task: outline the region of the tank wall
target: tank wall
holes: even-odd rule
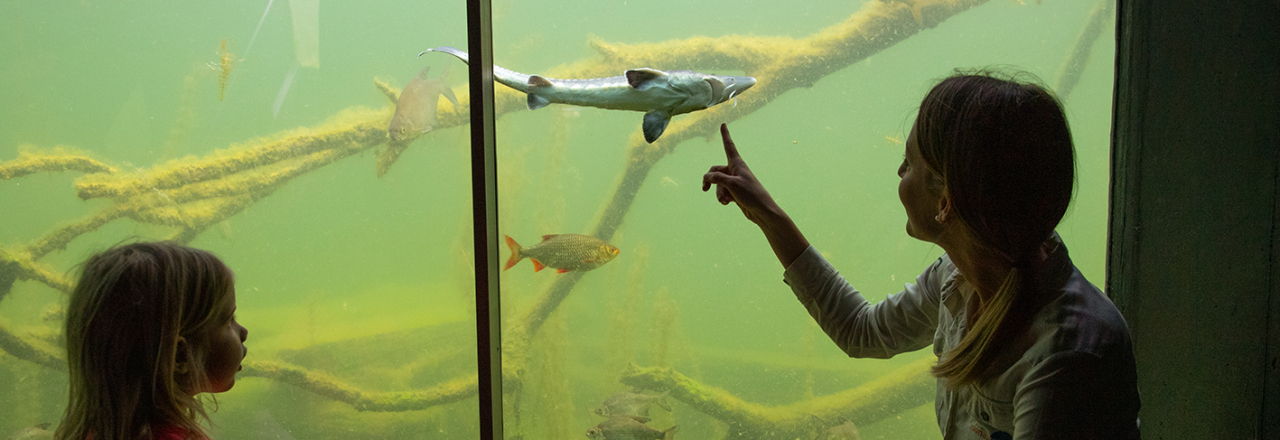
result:
[[[1280,432],[1276,408],[1280,406],[1276,337],[1279,326],[1277,308],[1277,170],[1280,135],[1274,122],[1280,113],[1278,30],[1272,25],[1280,14],[1277,4],[1264,2],[1211,6],[1193,2],[1171,2],[1158,6],[1137,2],[1122,2],[1113,173],[1111,240],[1108,289],[1132,327],[1138,366],[1144,436],[1151,438],[1195,438],[1200,437],[1275,438]]]

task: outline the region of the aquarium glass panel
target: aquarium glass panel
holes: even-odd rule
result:
[[[1055,90],[1065,104],[1077,148],[1078,185],[1068,216],[1058,229],[1076,264],[1094,284],[1103,285],[1115,13],[1104,1],[918,0],[792,1],[493,1],[494,61],[500,84],[495,86],[500,235],[508,237],[499,260],[512,266],[502,273],[505,434],[509,439],[668,438],[699,439],[771,439],[857,438],[838,428],[851,421],[861,438],[940,439],[934,412],[935,382],[926,370],[937,359],[929,348],[887,359],[850,359],[819,329],[782,280],[783,270],[760,231],[734,206],[723,206],[701,188],[703,173],[726,160],[716,127],[727,122],[744,160],[820,252],[873,302],[899,291],[939,257],[940,248],[907,236],[896,174],[920,100],[935,83],[958,68],[1027,71]],[[697,90],[680,71],[755,78],[754,86],[731,95],[706,82]],[[673,110],[642,97],[663,93],[703,103]],[[425,45],[461,47],[460,34]],[[463,64],[446,53],[430,53],[433,62]],[[602,414],[639,416],[648,420],[614,421]]]
[[[206,398],[214,439],[374,439],[474,438],[478,436],[468,116],[466,67],[452,59],[416,55],[435,44],[466,45],[465,1],[337,2],[310,0],[181,2],[147,0],[124,2],[2,2],[0,113],[0,324],[0,438],[36,439],[58,425],[69,395],[62,331],[69,293],[77,278],[77,265],[91,254],[123,241],[171,239],[216,253],[234,271],[238,320],[249,330],[243,367],[232,390]]]

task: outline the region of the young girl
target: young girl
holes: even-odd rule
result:
[[[943,439],[1137,439],[1139,400],[1133,350],[1126,322],[1108,298],[1077,271],[1055,229],[1070,203],[1074,181],[1074,153],[1068,124],[1058,101],[1042,86],[984,74],[961,74],[943,80],[925,97],[905,146],[898,191],[907,218],[906,231],[911,237],[936,244],[947,252],[902,291],[877,304],[869,304],[810,244],[746,166],[724,126],[722,132],[728,163],[712,167],[704,177],[704,191],[714,184],[720,204],[734,203],[762,230],[785,269],[784,280],[827,334],[851,357],[885,358],[931,346],[940,359],[932,373],[938,377],[936,412]]]
[[[246,352],[247,330],[235,321],[236,306],[232,272],[212,253],[168,242],[120,245],[93,256],[84,264],[82,276],[70,300],[65,324],[70,378],[69,403],[55,438],[59,440],[199,440],[208,438],[199,422],[207,417],[197,393],[221,393],[231,388]]]

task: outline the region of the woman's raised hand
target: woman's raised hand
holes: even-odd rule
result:
[[[778,206],[764,187],[756,178],[739,154],[725,123],[720,128],[728,164],[713,166],[703,177],[703,191],[709,190],[712,184],[716,185],[716,198],[722,204],[736,203],[746,217],[761,228],[782,265],[786,269],[809,247],[809,243],[786,213]]]
[[[703,177],[703,191],[708,191],[712,184],[716,185],[716,197],[721,204],[726,205],[732,202],[736,203],[746,217],[758,225],[764,226],[764,222],[770,221],[770,217],[782,213],[768,192],[756,178],[738,152],[725,123],[720,128],[728,164],[712,166]]]

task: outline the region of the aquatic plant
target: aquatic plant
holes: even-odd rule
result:
[[[388,141],[386,129],[393,107],[378,109],[351,107],[314,128],[300,128],[253,140],[202,157],[174,161],[127,173],[84,155],[56,151],[22,154],[16,159],[0,163],[0,179],[11,179],[38,172],[79,171],[87,174],[74,183],[80,199],[110,198],[111,204],[86,217],[59,226],[24,246],[0,246],[0,301],[17,280],[32,281],[69,293],[73,284],[40,259],[85,234],[121,218],[172,228],[171,239],[188,243],[211,226],[230,218],[270,195],[293,179]],[[909,37],[987,0],[921,1],[872,1],[839,23],[802,38],[756,36],[698,37],[648,44],[623,44],[594,40],[589,42],[599,55],[545,73],[560,78],[606,77],[629,67],[643,65],[663,69],[691,67],[743,71],[759,80],[752,92],[739,97],[737,106],[718,106],[674,120],[660,139],[649,145],[638,132],[631,134],[626,151],[628,161],[590,233],[606,241],[615,234],[653,166],[687,139],[714,136],[718,123],[735,121],[764,107],[790,89],[804,88]],[[746,402],[712,386],[699,383],[666,366],[629,368],[620,374],[623,384],[670,393],[671,397],[729,425],[727,436],[750,439],[810,438],[814,433],[811,417],[843,416],[859,424],[870,423],[920,405],[932,397],[934,382],[923,360],[853,389],[775,408]],[[268,379],[298,387],[362,411],[412,411],[469,399],[477,393],[477,375],[465,374],[418,391],[368,392],[330,375],[280,361],[246,361],[242,376]],[[532,353],[529,345],[550,316],[571,292],[584,273],[570,272],[559,277],[524,310],[505,322],[502,371],[510,408],[518,408]],[[0,351],[52,369],[66,368],[61,353],[39,342],[15,335],[0,322]],[[465,89],[458,106],[442,103],[438,111],[438,128],[465,125],[470,118]],[[525,108],[525,96],[508,88],[495,89],[496,116]],[[223,45],[219,99],[235,61]],[[394,105],[399,93],[382,81],[374,84]],[[664,347],[658,363],[665,363]]]

